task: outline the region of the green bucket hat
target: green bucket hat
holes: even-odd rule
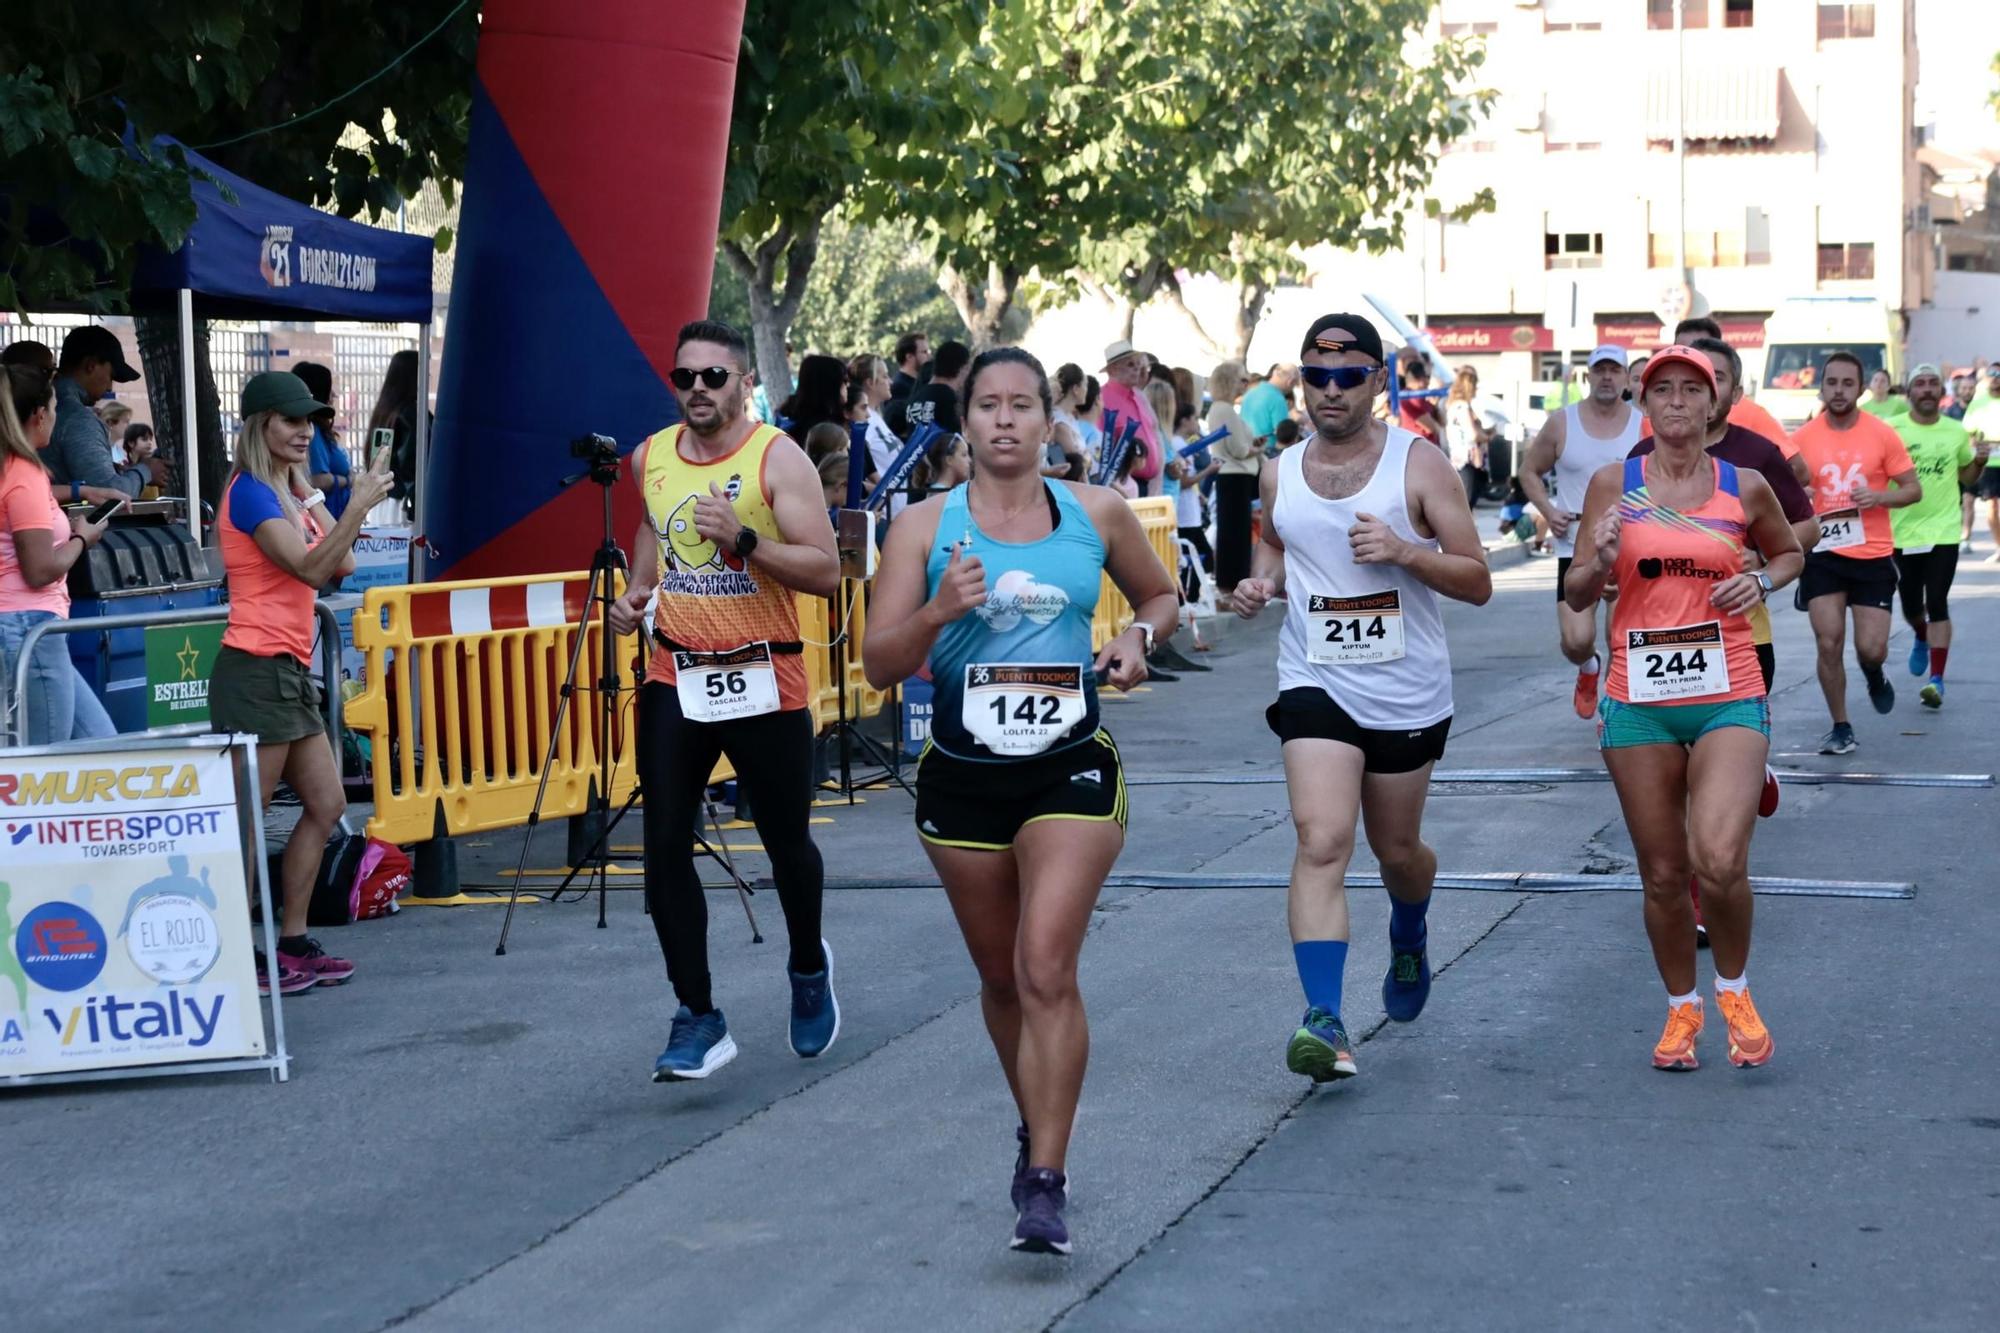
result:
[[[266,371],[253,376],[245,383],[241,397],[241,416],[245,418],[259,412],[276,412],[286,416],[303,418],[328,409],[327,405],[317,401],[303,381],[295,374],[279,371]]]

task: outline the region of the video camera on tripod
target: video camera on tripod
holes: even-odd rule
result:
[[[618,479],[620,458],[616,440],[603,435],[594,433],[581,436],[571,441],[568,446],[570,457],[589,463],[588,471],[564,480],[563,486],[567,486],[588,476],[592,481],[602,486],[612,486]]]

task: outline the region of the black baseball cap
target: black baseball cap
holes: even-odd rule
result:
[[[110,330],[100,325],[85,325],[73,329],[63,340],[59,364],[65,370],[79,366],[84,359],[95,359],[108,362],[113,366],[113,380],[119,383],[129,383],[140,379],[142,373],[125,362],[119,340]]]
[[[1301,349],[1301,357],[1313,352],[1358,352],[1370,356],[1379,364],[1386,364],[1380,334],[1365,316],[1343,312],[1324,315],[1315,320],[1305,335]]]

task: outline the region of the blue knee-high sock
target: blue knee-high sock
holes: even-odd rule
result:
[[[1295,962],[1309,1008],[1322,1008],[1335,1015],[1340,1013],[1344,967],[1349,942],[1342,940],[1312,940],[1294,942]]]
[[[1427,935],[1426,916],[1431,899],[1428,895],[1422,902],[1410,903],[1391,896],[1390,940],[1395,947],[1406,950],[1417,950],[1424,947]]]

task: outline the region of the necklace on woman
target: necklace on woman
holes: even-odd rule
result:
[[[1002,525],[1025,512],[1043,498],[1042,493],[1031,497],[1020,505],[1003,513],[996,519],[989,520],[990,525],[997,528]],[[970,508],[970,489],[968,485],[968,508]]]

